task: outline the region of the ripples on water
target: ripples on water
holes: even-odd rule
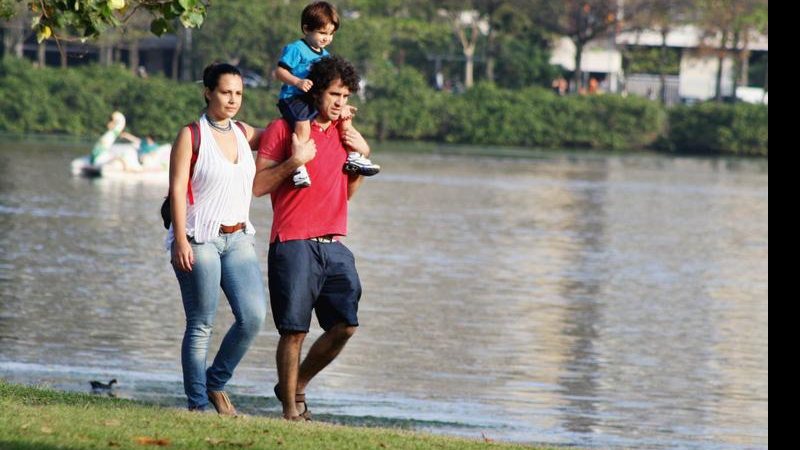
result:
[[[361,329],[342,355],[314,384],[308,394],[316,417],[341,423],[394,426],[493,439],[600,447],[745,449],[768,446],[768,170],[765,162],[632,156],[591,157],[548,154],[526,159],[388,154],[375,153],[385,171],[367,182],[351,206],[351,235],[346,241],[357,256],[365,294],[361,304]],[[0,146],[0,366],[0,376],[16,382],[49,384],[62,389],[88,390],[88,380],[104,376],[120,378],[120,395],[176,406],[183,404],[179,359],[183,317],[178,288],[162,248],[163,231],[157,211],[167,183],[72,179],[67,163],[82,150],[63,146],[47,150],[31,144],[4,144]],[[272,395],[276,333],[271,318],[235,376],[231,390],[244,411],[277,416],[279,408]],[[256,199],[252,213],[264,262],[271,214],[267,199]],[[217,322],[215,346],[232,319],[223,301]]]

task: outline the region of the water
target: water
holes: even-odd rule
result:
[[[498,440],[596,447],[749,449],[768,447],[768,164],[763,161],[672,158],[656,156],[595,156],[555,153],[506,158],[380,152],[374,158],[385,172],[367,181],[351,205],[349,246],[356,255],[365,293],[359,310],[362,327],[339,358],[307,391],[316,418],[337,423],[388,426]],[[90,180],[70,177],[67,163],[86,149],[66,144],[0,143],[0,377],[15,382],[88,392],[88,380],[118,378],[118,395],[173,406],[183,405],[179,353],[183,316],[178,287],[161,246],[164,234],[158,212],[166,181]],[[277,335],[269,315],[264,330],[236,373],[230,389],[240,410],[277,417],[280,409],[271,392],[276,379],[274,357]],[[255,199],[252,214],[264,263],[271,214],[268,199]],[[222,301],[213,346],[233,319]]]

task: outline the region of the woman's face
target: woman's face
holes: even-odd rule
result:
[[[233,74],[223,74],[219,79],[217,86],[212,92],[206,89],[205,95],[208,100],[208,114],[216,120],[220,120],[232,118],[237,114],[241,106],[243,95],[243,83],[240,76]]]

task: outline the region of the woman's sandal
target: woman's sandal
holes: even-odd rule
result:
[[[311,421],[311,414],[308,408],[305,398],[305,393],[300,394],[295,394],[295,403],[303,403],[303,411],[297,416],[292,417],[286,420],[302,420]],[[277,399],[282,402],[283,401],[280,395],[280,389],[279,384],[276,384],[273,390]]]
[[[310,419],[307,419],[302,416],[303,415],[298,415],[296,416],[288,417],[284,417],[285,420],[292,421],[300,421],[304,422],[306,421],[310,421]]]

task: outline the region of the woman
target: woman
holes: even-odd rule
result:
[[[245,124],[235,124],[233,118],[240,109],[244,86],[238,68],[228,64],[212,64],[205,69],[203,77],[206,109],[198,121],[200,142],[196,162],[192,165],[193,137],[189,125],[181,130],[172,148],[170,160],[170,197],[173,222],[168,232],[167,245],[171,251],[172,263],[180,286],[186,317],[186,328],[182,345],[182,364],[185,390],[190,410],[205,410],[210,401],[220,415],[236,415],[236,411],[223,389],[260,329],[266,314],[266,296],[253,238],[255,230],[249,219],[249,214],[255,166],[251,151],[257,144],[258,137],[253,128]],[[206,358],[221,286],[225,293],[236,321],[228,331],[211,366],[206,370]],[[190,185],[190,170],[193,165]]]

